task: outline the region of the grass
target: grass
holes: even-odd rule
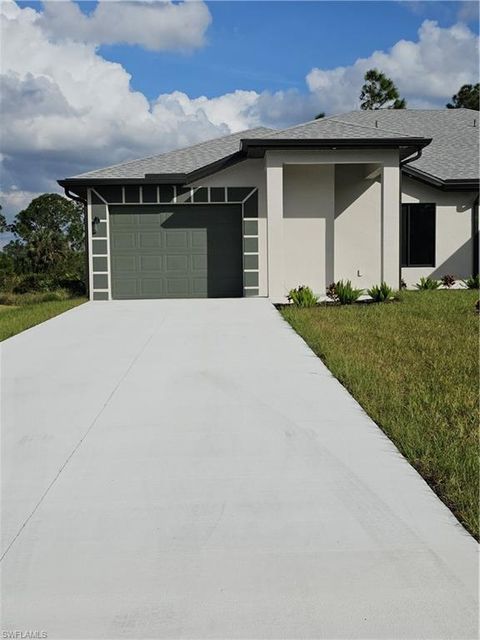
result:
[[[2,304],[5,300],[0,295],[0,341],[4,340],[45,321],[83,303],[87,300],[82,297],[63,299],[49,299],[48,294],[33,296],[33,294],[16,295],[13,303],[9,298],[9,305]]]
[[[310,309],[301,309],[290,306],[281,308],[282,315],[302,337],[381,428],[468,530],[479,540],[479,498],[478,420],[479,416],[478,315],[474,309],[478,291],[441,291],[402,292],[400,302],[346,306],[321,305]]]

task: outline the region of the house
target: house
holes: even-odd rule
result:
[[[467,109],[355,111],[310,122],[279,131],[259,127],[178,150],[93,171],[59,181],[67,195],[87,202],[90,295],[93,300],[148,298],[267,296],[274,302],[285,301],[289,289],[305,283],[321,296],[330,282],[349,278],[355,286],[365,288],[383,280],[398,289],[401,278],[411,287],[422,275],[437,278],[450,273],[461,279],[478,272],[479,112]]]

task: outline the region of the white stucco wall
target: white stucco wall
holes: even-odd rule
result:
[[[259,263],[259,296],[268,296],[267,240],[266,192],[265,172],[263,159],[249,159],[217,173],[202,179],[196,183],[192,183],[192,186],[229,187],[257,187],[258,191],[258,221]]]
[[[275,253],[275,269],[269,268],[269,296],[276,302],[284,301],[289,289],[302,284],[309,286],[322,296],[327,285],[335,279],[350,278],[364,288],[384,278],[391,286],[398,287],[400,278],[399,255],[399,181],[398,152],[394,150],[331,150],[304,151],[267,151],[265,160],[267,175],[267,204],[270,254]],[[337,183],[338,189],[344,189],[344,198],[338,209],[336,203],[335,174],[338,170],[343,184]],[[360,267],[354,264],[360,259],[365,263],[369,276],[355,276]],[[278,186],[283,178],[282,198],[277,195]],[[365,179],[365,189],[360,185],[362,172]],[[367,246],[360,246],[363,240],[368,241]],[[353,180],[353,184],[346,184],[347,178]],[[340,238],[336,242],[337,225]],[[348,230],[349,222],[353,228],[353,233]],[[349,205],[348,200],[351,195],[355,196]],[[376,177],[368,177],[376,170]]]
[[[258,188],[259,204],[259,296],[270,296],[277,301],[284,300],[290,288],[303,284],[311,286],[315,292],[323,295],[326,286],[333,280],[350,279],[355,286],[367,288],[387,277],[393,287],[398,286],[399,266],[400,221],[398,215],[398,153],[386,150],[344,151],[268,152],[265,159],[249,159],[202,180],[193,186],[250,186]],[[443,191],[404,177],[402,181],[402,202],[433,202],[437,203],[436,268],[403,268],[400,273],[410,287],[422,276],[440,277],[449,272],[463,279],[472,273],[472,205],[476,194]],[[267,228],[267,166],[271,171],[271,185],[276,194],[269,239]],[[382,205],[386,198],[388,206],[382,221]],[[271,255],[275,258],[269,271],[269,242]],[[283,184],[282,194],[276,192],[279,184]],[[375,174],[375,167],[382,169]]]
[[[335,192],[334,187],[334,165],[313,164],[315,165],[285,165],[283,171],[283,200],[284,254],[284,292],[300,285],[309,285],[318,295],[324,295],[326,286],[333,278],[333,236]]]
[[[472,216],[472,206],[477,194],[472,192],[446,192],[403,176],[402,181],[402,203],[436,203],[436,245],[435,249],[436,257],[435,267],[402,267],[402,276],[408,287],[412,287],[418,282],[420,278],[429,276],[438,279],[447,274],[451,274],[462,280],[471,275],[473,263]]]
[[[380,175],[368,176],[375,173],[374,167],[362,165],[345,164],[335,166],[335,258],[334,263],[335,281],[349,279],[357,288],[366,288],[381,281],[381,188]]]

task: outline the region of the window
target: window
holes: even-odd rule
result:
[[[431,203],[422,203],[420,204],[402,204],[401,254],[402,262],[402,266],[406,267],[411,266],[435,267],[435,219],[436,217],[435,204]]]

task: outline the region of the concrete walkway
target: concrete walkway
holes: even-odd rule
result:
[[[4,342],[2,352],[3,623],[2,631],[45,631],[49,638],[190,638],[310,639],[333,638],[477,638],[477,546],[407,462],[266,300],[149,301],[89,303]]]

